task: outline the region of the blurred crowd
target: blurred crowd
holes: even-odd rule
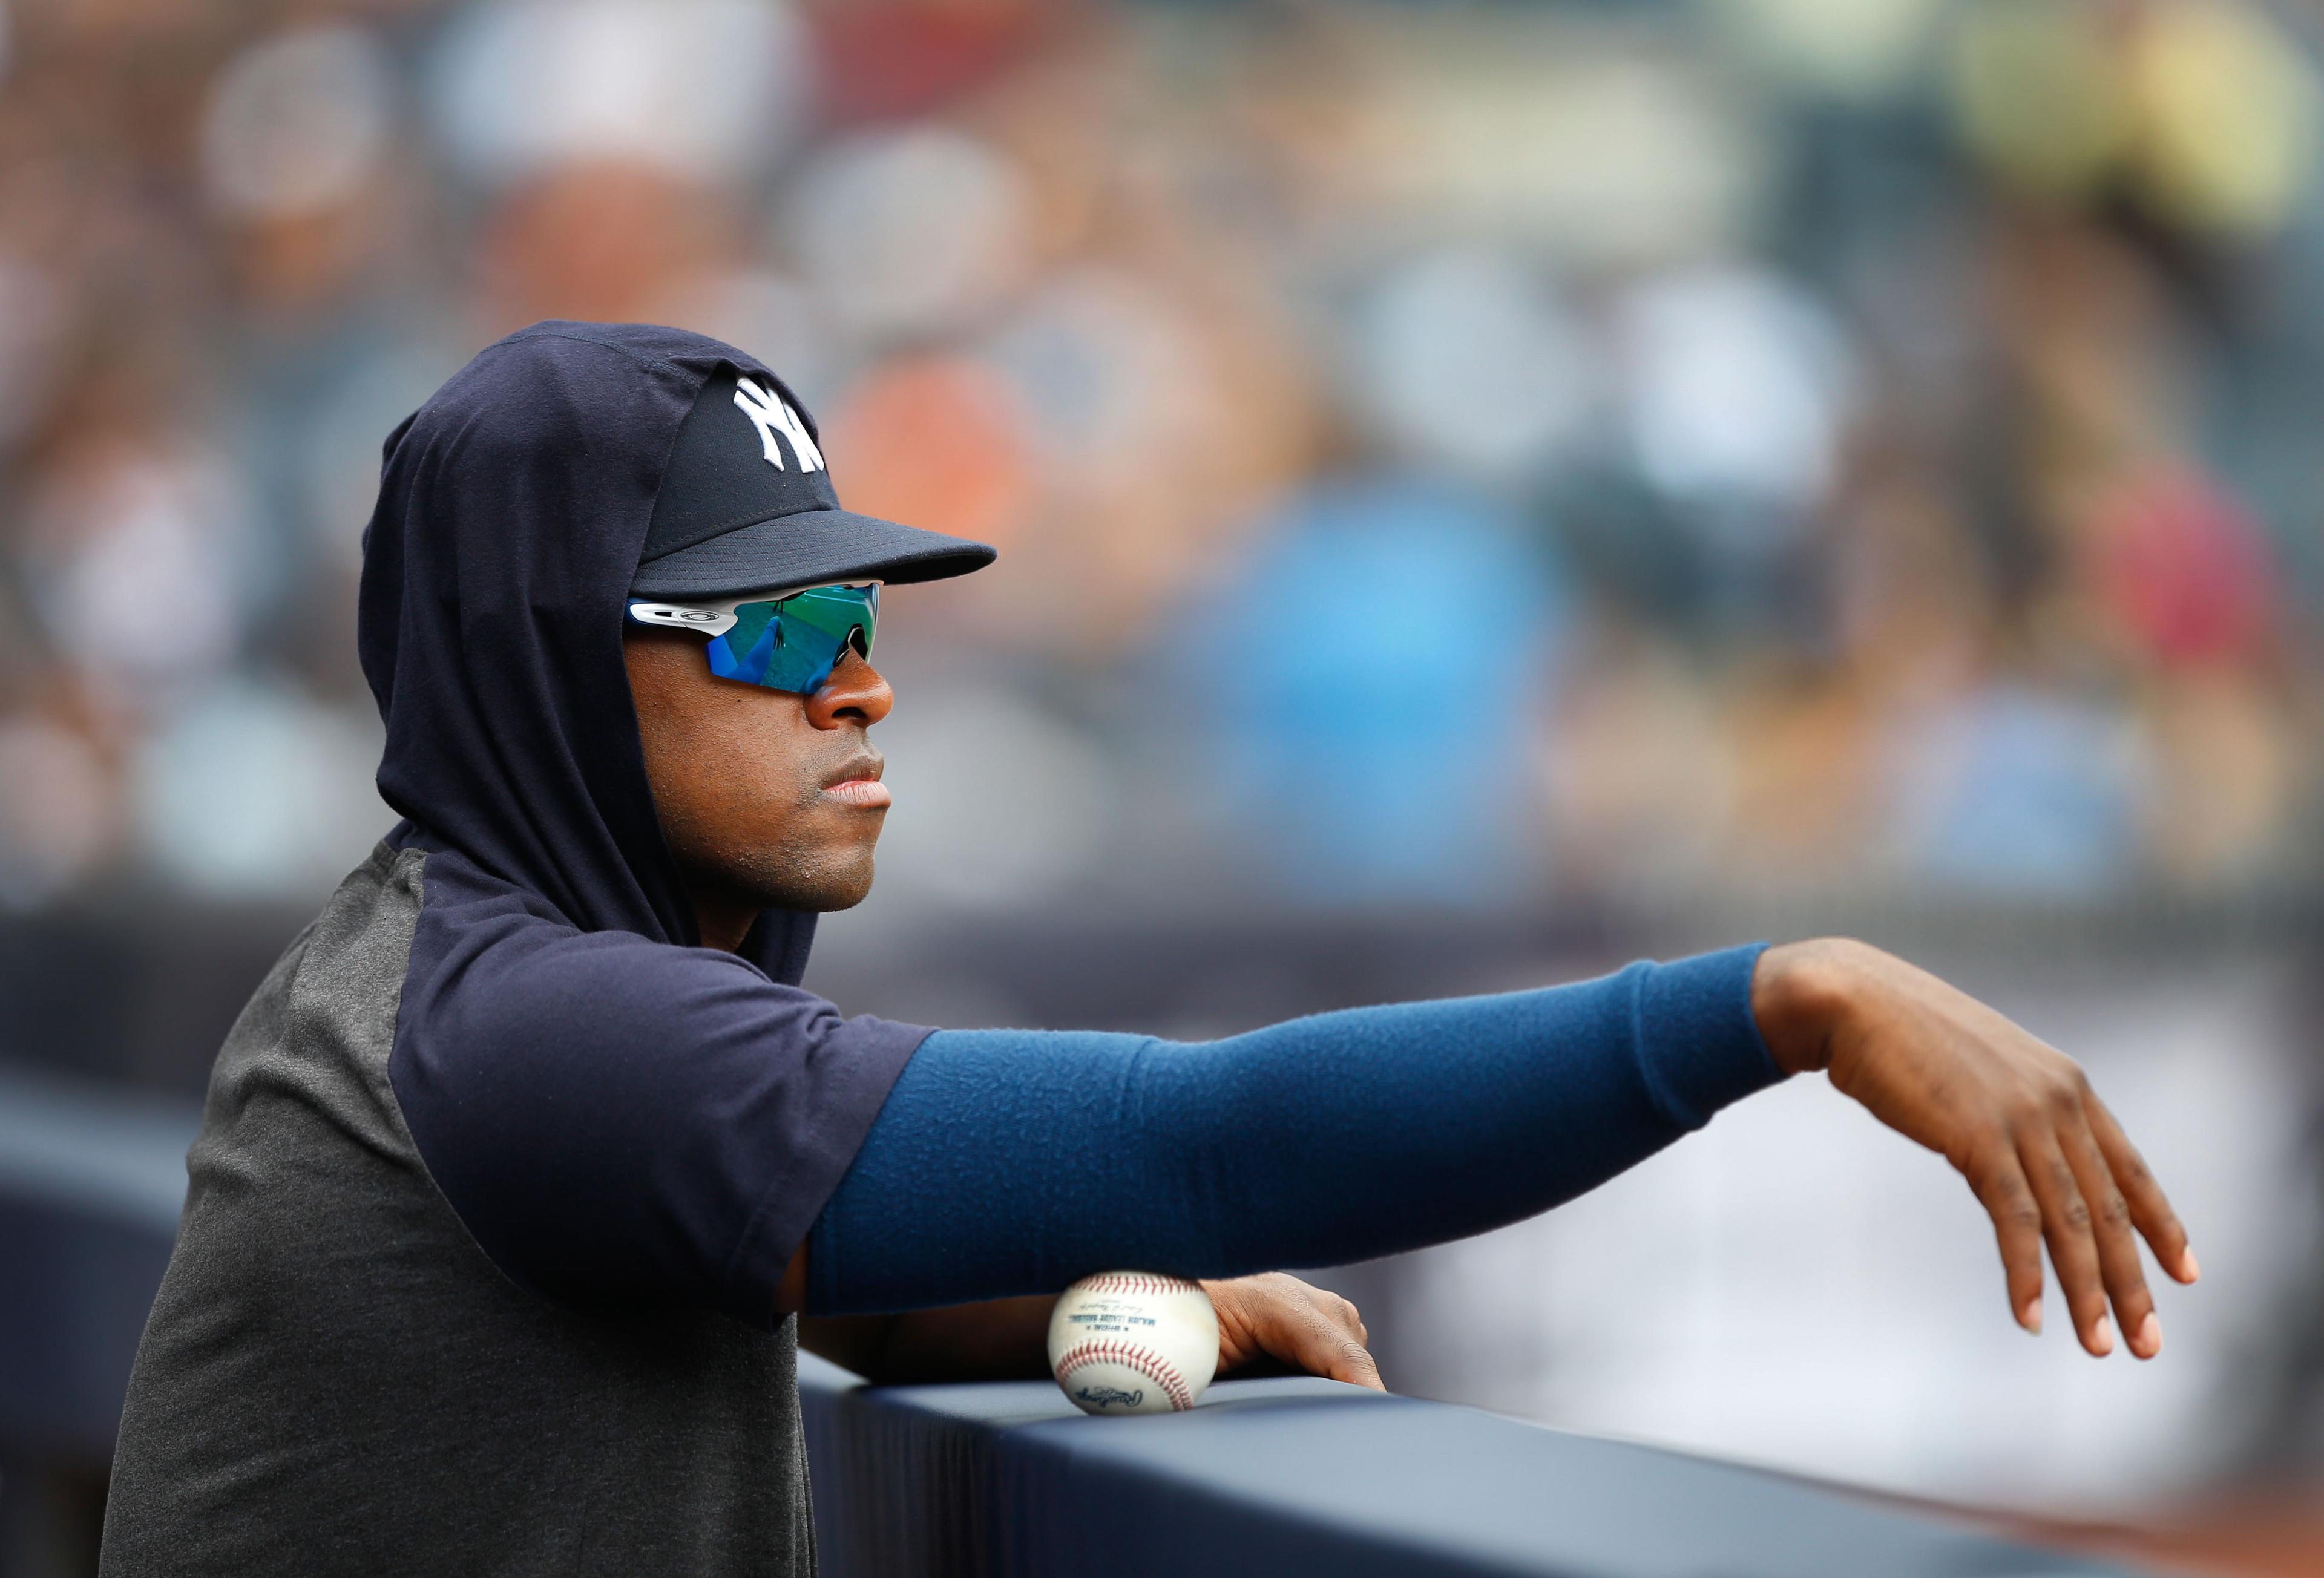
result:
[[[1495,904],[1537,895],[1897,891],[2048,903],[2273,891],[2315,867],[2324,701],[2324,164],[2316,12],[2253,0],[1574,0],[1561,4],[1028,0],[6,0],[0,33],[0,905],[32,909],[115,883],[226,898],[303,897],[330,884],[389,821],[371,787],[377,726],[352,654],[353,586],[384,434],[480,345],[541,317],[673,321],[742,344],[786,374],[814,411],[847,506],[999,544],[995,572],[890,599],[898,880],[932,902],[1009,906],[1111,882],[1161,896],[1256,890],[1301,902]]]

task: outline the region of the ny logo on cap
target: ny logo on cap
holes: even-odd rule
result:
[[[759,432],[765,461],[779,469],[788,469],[775,438],[778,430],[788,440],[803,472],[826,469],[824,458],[800,419],[788,404],[746,376],[739,379],[733,400]]]

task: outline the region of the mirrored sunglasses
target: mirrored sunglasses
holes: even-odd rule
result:
[[[851,647],[869,659],[876,634],[880,582],[814,586],[777,598],[688,604],[632,600],[626,616],[638,624],[696,630],[708,637],[707,659],[713,674],[786,692],[809,695],[821,687]]]

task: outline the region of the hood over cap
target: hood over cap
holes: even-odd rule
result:
[[[377,785],[390,806],[489,872],[537,892],[581,930],[624,930],[669,943],[699,940],[655,814],[622,652],[623,609],[669,454],[697,395],[724,363],[764,371],[741,352],[699,335],[653,326],[546,322],[512,335],[483,351],[388,437],[378,507],[365,533],[357,632],[361,663],[388,731]],[[777,979],[798,980],[813,935],[815,916],[775,912],[761,922],[748,954]]]
[[[429,1170],[487,1252],[521,1282],[579,1298],[704,1298],[749,1319],[771,1320],[770,1289],[925,1030],[840,1015],[798,986],[816,927],[813,913],[766,911],[737,956],[704,949],[654,811],[622,651],[623,609],[679,430],[712,381],[741,374],[781,386],[748,353],[695,333],[647,326],[547,322],[510,335],[481,353],[387,439],[379,501],[365,535],[357,631],[361,664],[387,727],[379,791],[405,820],[389,843],[426,852],[426,884],[390,1065],[396,1093]]]

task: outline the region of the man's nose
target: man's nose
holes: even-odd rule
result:
[[[893,708],[893,693],[887,680],[863,657],[851,648],[823,685],[806,701],[806,717],[816,728],[835,729],[850,723],[867,728],[882,720]]]

